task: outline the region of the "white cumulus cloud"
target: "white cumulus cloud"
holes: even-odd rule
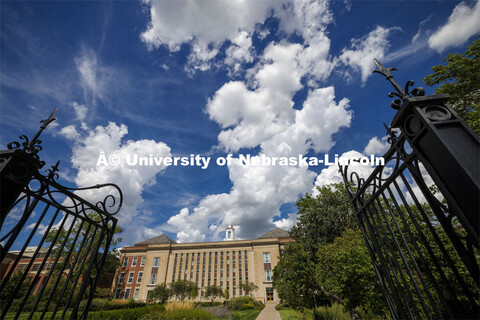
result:
[[[351,39],[351,49],[344,48],[338,60],[343,64],[352,68],[353,70],[361,72],[361,76],[362,82],[365,82],[374,68],[373,59],[376,58],[380,60],[384,57],[389,45],[387,38],[390,32],[398,28],[384,28],[378,25],[373,31],[359,39]]]
[[[448,19],[448,22],[432,34],[428,40],[428,43],[431,48],[439,52],[443,52],[446,48],[460,46],[466,42],[471,37],[480,32],[480,2],[476,1],[473,7],[464,2],[459,3],[454,9]]]
[[[388,137],[383,137],[383,138],[379,140],[378,137],[374,137],[369,140],[369,141],[363,152],[364,154],[368,156],[372,154],[377,155],[382,155],[389,149],[390,145],[387,140]]]
[[[137,224],[132,224],[133,219],[141,213],[143,201],[142,193],[146,187],[153,185],[156,181],[156,176],[165,170],[165,166],[138,166],[128,165],[126,161],[128,154],[146,158],[151,154],[160,157],[171,156],[170,149],[165,143],[152,140],[123,140],[128,132],[127,126],[110,122],[106,127],[98,126],[84,136],[78,136],[75,143],[71,160],[73,168],[77,170],[77,174],[74,180],[77,187],[86,187],[98,184],[109,183],[115,183],[121,188],[124,198],[123,206],[116,216],[119,220],[119,225],[126,229],[124,240],[127,244],[137,240],[143,236],[138,232],[131,232],[141,227]],[[99,200],[104,198],[107,194],[112,193],[112,189],[107,189],[79,191],[79,195],[95,203]],[[121,162],[117,165],[97,165],[98,160],[101,152],[104,152],[107,158],[111,155],[118,155]]]

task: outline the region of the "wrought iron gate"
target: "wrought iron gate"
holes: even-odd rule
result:
[[[387,131],[391,147],[384,156],[385,165],[376,167],[368,178],[361,178],[357,172],[350,172],[348,164],[340,168],[362,232],[391,314],[394,319],[440,319],[444,318],[479,319],[479,223],[479,139],[477,135],[470,129],[446,103],[448,96],[442,95],[423,96],[424,91],[421,87],[409,92],[412,81],[408,82],[404,90],[394,81],[390,73],[394,68],[386,69],[375,59],[378,70],[373,71],[382,74],[392,83],[397,92],[389,95],[400,97],[392,105],[398,112]],[[395,132],[391,127],[400,129]]]
[[[117,220],[114,216],[121,208],[123,196],[118,186],[108,183],[85,188],[69,188],[56,183],[59,162],[43,175],[38,171],[45,165],[38,157],[41,142],[38,138],[47,125],[54,120],[55,111],[48,119],[42,121],[43,125],[30,142],[26,136],[20,136],[24,143],[13,142],[8,145],[9,150],[0,151],[1,195],[0,240],[0,318],[5,318],[8,314],[16,318],[27,312],[29,318],[55,318],[86,319],[87,314],[114,234]],[[102,199],[94,204],[82,198],[82,192],[90,192],[96,190],[95,196]]]

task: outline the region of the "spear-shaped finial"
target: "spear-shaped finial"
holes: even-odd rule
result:
[[[391,71],[397,71],[397,69],[392,67],[388,68],[385,68],[378,60],[374,58],[373,60],[378,69],[373,70],[372,73],[378,73],[382,75],[391,83],[398,93],[398,94],[393,93],[390,95],[396,95],[402,99],[408,96],[398,83],[393,79],[393,74],[392,76]]]
[[[39,123],[43,123],[40,128],[31,140],[28,146],[28,148],[32,148],[36,143],[40,143],[41,141],[38,140],[38,138],[43,131],[50,123],[56,120],[56,118],[54,118],[54,116],[58,110],[58,108],[56,108],[47,119],[39,121],[41,122]]]

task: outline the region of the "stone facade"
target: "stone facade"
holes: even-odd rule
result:
[[[117,270],[112,287],[114,298],[121,299],[133,299],[139,301],[147,301],[148,292],[158,285],[163,283],[167,284],[177,280],[188,280],[196,283],[200,289],[197,300],[207,300],[203,295],[207,286],[214,284],[228,290],[230,298],[246,295],[238,287],[241,282],[253,282],[259,287],[252,295],[260,301],[277,301],[278,297],[272,287],[272,271],[278,262],[283,245],[292,240],[287,232],[277,228],[256,239],[193,243],[177,243],[164,235],[138,243],[131,247],[122,247],[120,261],[121,265]]]

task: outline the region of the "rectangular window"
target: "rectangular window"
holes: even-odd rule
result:
[[[114,299],[120,299],[121,292],[121,288],[118,288],[115,290]]]
[[[138,275],[137,279],[137,283],[141,283],[143,275],[143,272],[139,272]]]
[[[263,252],[264,262],[265,263],[270,263],[271,261],[270,257],[270,253],[269,252],[265,252],[264,254]]]
[[[141,259],[140,266],[144,266],[145,265],[146,257],[147,256],[142,256]]]
[[[127,280],[127,283],[131,284],[133,282],[134,276],[134,272],[130,272]]]
[[[128,263],[128,257],[126,257],[123,259],[123,263],[122,267],[127,267]]]
[[[17,270],[18,271],[23,271],[26,265],[24,264],[19,264]]]
[[[33,266],[31,270],[33,272],[37,271],[39,268],[40,267],[40,263],[36,263],[34,264],[33,265]]]
[[[270,270],[265,270],[265,282],[271,282],[272,280],[272,271]]]
[[[132,264],[131,265],[132,267],[136,267],[137,263],[138,257],[133,257],[132,260]]]
[[[119,278],[118,282],[119,284],[123,284],[124,282],[125,276],[125,272],[121,272]]]
[[[125,292],[124,299],[129,299],[131,289],[129,288],[127,288]]]
[[[135,288],[134,295],[133,294],[133,299],[136,300],[138,299],[139,291],[140,289],[139,288]]]
[[[160,258],[159,257],[155,257],[153,261],[153,267],[157,267],[159,266],[159,262]]]
[[[150,283],[148,283],[152,285],[156,284],[157,274],[151,274]]]

